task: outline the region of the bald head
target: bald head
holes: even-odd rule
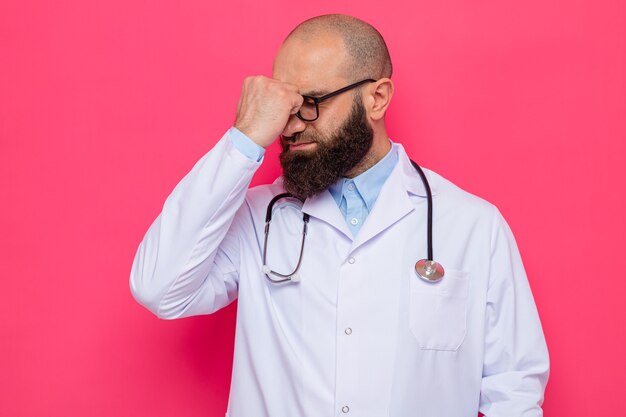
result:
[[[385,42],[380,33],[371,25],[361,20],[347,15],[333,14],[315,17],[307,20],[298,25],[287,37],[283,43],[295,40],[307,43],[312,41],[321,36],[335,35],[342,41],[346,54],[346,60],[344,67],[346,79],[363,79],[368,78],[377,79],[385,77],[391,77],[392,67],[390,56]]]

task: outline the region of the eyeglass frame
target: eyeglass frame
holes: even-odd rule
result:
[[[317,120],[319,117],[319,103],[324,101],[337,95],[341,94],[357,87],[367,82],[375,82],[378,80],[370,79],[365,79],[324,95],[320,97],[315,97],[306,95],[302,95],[304,100],[311,99],[315,105],[316,117],[313,119],[307,119],[302,116],[299,109],[295,114],[299,119],[305,122],[311,122]]]

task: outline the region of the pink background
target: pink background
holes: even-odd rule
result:
[[[269,75],[274,52],[291,27],[305,18],[329,12],[348,12],[371,22],[384,34],[394,59],[396,92],[387,121],[392,139],[404,143],[415,160],[499,206],[515,232],[538,305],[551,354],[552,372],[545,403],[546,416],[626,416],[624,393],[626,330],[626,230],[624,216],[626,208],[626,5],[622,0],[432,1],[226,1],[216,5],[209,1],[69,1],[1,0],[0,5],[0,277],[0,416],[224,416],[229,386],[234,332],[235,304],[213,315],[170,322],[160,321],[133,301],[128,286],[129,269],[137,246],[175,184],[231,125],[243,77],[253,74]],[[279,172],[274,147],[255,179],[255,184],[272,181]]]

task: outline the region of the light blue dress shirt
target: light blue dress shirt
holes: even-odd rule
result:
[[[355,237],[368,215],[371,211],[383,185],[391,173],[398,160],[397,152],[392,149],[378,162],[366,171],[353,178],[341,178],[328,188],[343,215],[350,230]],[[232,127],[229,132],[233,145],[243,154],[253,160],[260,161],[264,155],[265,149],[254,142],[237,128]]]
[[[345,218],[348,226],[354,237],[358,233],[366,218],[371,211],[382,187],[394,168],[398,160],[398,154],[391,148],[389,152],[378,162],[373,166],[364,172],[353,178],[341,178],[334,184],[329,187],[330,192]]]

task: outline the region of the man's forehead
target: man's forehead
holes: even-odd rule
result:
[[[323,93],[332,91],[337,83],[345,79],[346,61],[345,48],[341,39],[333,36],[324,36],[310,40],[289,39],[280,48],[274,61],[273,78],[296,85],[301,89],[300,93],[307,95],[323,95]]]

